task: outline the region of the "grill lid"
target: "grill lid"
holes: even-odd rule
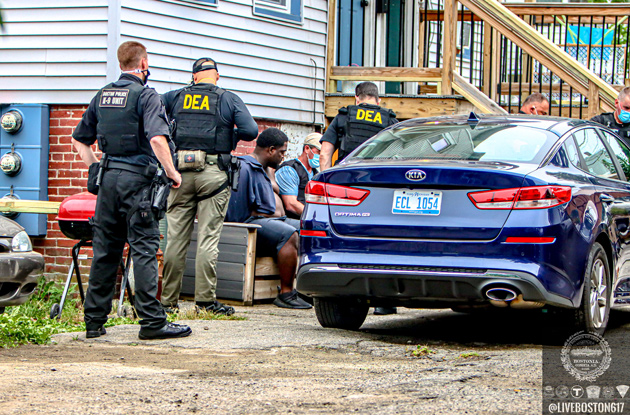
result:
[[[64,199],[60,205],[57,220],[60,221],[73,221],[88,222],[89,218],[94,216],[97,196],[87,192],[83,192],[67,197],[69,198]]]

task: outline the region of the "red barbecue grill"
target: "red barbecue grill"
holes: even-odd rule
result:
[[[71,239],[80,240],[72,247],[72,260],[65,284],[60,303],[52,306],[50,313],[50,319],[57,318],[61,315],[73,274],[76,274],[76,278],[82,302],[86,301],[82,284],[78,260],[79,253],[81,248],[92,246],[93,231],[92,230],[92,217],[94,216],[96,203],[96,196],[88,192],[83,192],[66,198],[60,205],[57,219],[60,229],[65,236]],[[129,280],[129,275],[131,256],[128,254],[126,263],[120,262],[123,269],[123,280],[121,287],[127,287],[129,301],[133,306],[133,299],[131,287]],[[123,305],[124,294],[125,290],[121,288],[118,311],[118,315],[123,315],[124,310]]]

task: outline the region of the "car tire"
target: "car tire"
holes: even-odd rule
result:
[[[3,314],[5,310],[5,307],[0,307],[0,314]]]
[[[575,322],[575,327],[578,331],[583,330],[589,332],[594,332],[600,335],[604,334],[609,319],[611,307],[611,285],[610,270],[607,256],[602,245],[598,243],[594,243],[588,257],[586,270],[584,278],[582,302],[579,308],[574,312]]]
[[[369,306],[354,302],[350,299],[314,298],[314,305],[317,318],[322,327],[329,328],[337,328],[351,330],[355,330],[359,329],[365,320],[368,313]]]

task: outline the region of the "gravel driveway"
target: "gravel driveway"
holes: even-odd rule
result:
[[[359,332],[320,328],[313,310],[297,311],[280,309],[270,305],[260,305],[253,307],[237,307],[237,313],[247,320],[189,321],[194,335],[183,339],[140,342],[137,337],[138,326],[113,326],[103,338],[86,340],[84,334],[58,334],[50,346],[28,346],[0,351],[0,414],[42,413],[53,414],[219,413],[232,414],[320,413],[439,414],[537,414],[541,412],[541,345],[548,341],[539,319],[525,313],[468,315],[450,311],[399,309],[399,315],[370,316]],[[614,330],[628,330],[630,320],[625,315],[616,321]]]

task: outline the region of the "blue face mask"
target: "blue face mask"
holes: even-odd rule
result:
[[[309,165],[313,168],[318,169],[320,166],[320,161],[319,159],[320,155],[318,154],[313,154],[313,158],[312,159],[308,159]]]
[[[621,122],[625,124],[626,123],[630,123],[630,112],[622,110],[621,110],[619,115],[618,117]]]

